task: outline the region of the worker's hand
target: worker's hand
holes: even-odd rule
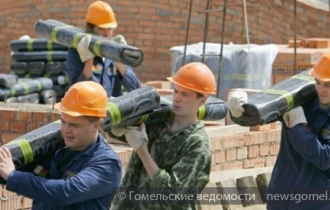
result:
[[[127,43],[123,35],[117,35],[113,37],[112,36],[112,40],[120,44],[127,45]]]
[[[112,127],[111,131],[114,135],[119,137],[123,135],[125,135],[126,139],[128,143],[133,149],[135,152],[138,148],[139,149],[143,142],[144,141],[148,142],[148,137],[145,129],[145,125],[143,124],[142,123],[140,127],[136,126],[117,127]]]
[[[236,90],[238,91],[233,91],[229,92],[227,106],[233,116],[237,118],[241,116],[242,116],[243,112],[245,111],[243,107],[243,104],[247,102],[247,93],[244,91],[240,91]]]
[[[84,62],[95,57],[95,55],[89,50],[89,46],[92,38],[91,35],[85,35],[79,42],[77,48],[78,53],[82,62]]]
[[[305,126],[307,123],[307,121],[303,110],[301,106],[299,106],[285,113],[284,112],[283,119],[285,123],[288,128],[291,128],[298,124],[303,123]]]
[[[0,147],[0,174],[3,179],[7,180],[10,173],[15,170],[15,166],[12,160],[12,156],[8,148],[4,147]]]

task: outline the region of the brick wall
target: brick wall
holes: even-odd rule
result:
[[[110,2],[116,14],[119,26],[114,34],[124,34],[129,44],[139,47],[145,52],[144,62],[136,70],[138,76],[142,82],[150,80],[163,80],[170,74],[171,66],[171,57],[169,53],[170,47],[184,44],[190,0],[159,0],[155,1],[145,0],[114,0]],[[10,41],[17,39],[22,35],[27,34],[35,38],[34,25],[38,19],[55,19],[79,27],[84,28],[84,18],[87,6],[95,0],[68,1],[64,0],[28,0],[24,1],[18,0],[1,0],[0,5],[1,11],[0,18],[0,73],[8,73],[10,68],[10,52],[9,45]],[[291,2],[279,0],[247,0],[249,31],[251,43],[262,44],[269,43],[284,44],[293,36],[293,6]],[[330,12],[318,10],[301,3],[297,1],[297,18],[298,38],[311,37],[330,37],[330,32],[326,27],[330,19]],[[228,6],[225,27],[224,43],[233,42],[238,44],[246,42],[244,26],[243,5],[242,0],[230,0]],[[203,41],[206,1],[205,0],[194,0],[193,4],[188,44]],[[220,43],[222,20],[222,12],[210,12],[209,27],[207,41]],[[210,8],[215,10],[221,8],[222,1],[214,1]],[[250,6],[259,4],[261,7]]]

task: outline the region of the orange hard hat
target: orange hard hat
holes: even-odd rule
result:
[[[167,79],[171,82],[175,84],[194,91],[204,94],[213,94],[217,91],[216,90],[215,78],[211,70],[205,64],[198,62],[193,62],[187,64],[180,68],[174,77],[168,77]]]
[[[101,28],[115,28],[117,27],[117,23],[115,17],[115,15],[110,5],[102,1],[95,1],[95,2],[91,4],[88,8],[86,16],[86,22],[93,24]]]
[[[326,82],[330,81],[330,52],[324,52],[321,57],[315,65],[308,73],[311,76],[321,81]]]
[[[92,81],[84,81],[73,84],[65,94],[60,103],[55,104],[54,108],[61,112],[75,117],[80,116],[106,117],[107,103],[108,101],[107,94],[103,86],[96,82]]]

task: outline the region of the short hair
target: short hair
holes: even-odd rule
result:
[[[96,25],[95,25],[91,23],[86,22],[85,29],[86,33],[93,33],[93,31]]]
[[[98,121],[99,121],[103,118],[91,116],[83,116],[84,118],[88,120],[90,124],[95,123]]]

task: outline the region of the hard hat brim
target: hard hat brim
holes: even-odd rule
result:
[[[172,77],[167,77],[167,80],[177,85],[188,89],[202,94],[208,94],[212,95],[210,94],[214,94],[217,92],[206,92],[202,91],[189,87],[186,86],[178,83],[176,81],[175,82],[173,77]]]
[[[101,24],[97,25],[98,27],[103,28],[113,28],[111,29],[117,28],[117,22],[115,21],[111,23]]]
[[[54,108],[59,111],[68,115],[75,117],[81,116],[83,115],[77,112],[67,108],[62,105],[60,104],[62,103],[58,103],[54,105]]]
[[[312,76],[314,78],[324,82],[329,82],[330,80],[330,78],[322,78],[322,76],[318,74],[314,71],[314,68],[312,68],[312,69],[308,71],[308,75]]]

